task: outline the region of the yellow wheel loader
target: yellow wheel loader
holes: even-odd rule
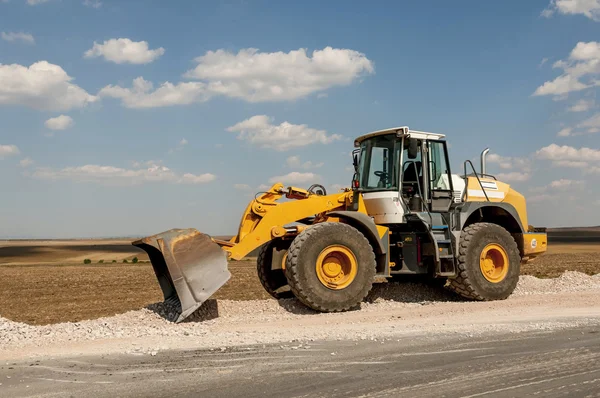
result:
[[[180,307],[179,322],[193,313],[230,278],[227,260],[240,260],[258,248],[257,273],[266,291],[275,298],[295,297],[308,307],[321,312],[345,311],[355,308],[362,302],[375,282],[384,282],[395,275],[419,275],[446,282],[447,287],[463,297],[474,300],[499,300],[507,298],[517,286],[521,264],[547,251],[547,236],[544,228],[535,228],[529,225],[524,197],[509,186],[486,173],[485,160],[488,148],[481,153],[481,173],[476,172],[472,162],[464,161],[464,175],[451,174],[445,135],[412,130],[405,126],[373,132],[356,138],[353,154],[354,173],[350,188],[329,195],[322,185],[314,185],[305,190],[276,183],[268,191],[258,193],[243,213],[237,235],[227,241],[213,238],[194,229],[173,229],[131,243],[147,252],[166,300]]]

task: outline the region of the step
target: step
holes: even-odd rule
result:
[[[452,243],[451,240],[445,239],[439,239],[441,240],[436,240],[438,244],[448,244]]]

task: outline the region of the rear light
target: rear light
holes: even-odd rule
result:
[[[359,187],[359,181],[357,180],[353,180],[353,187],[356,189],[360,188]]]

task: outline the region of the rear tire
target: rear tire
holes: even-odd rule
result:
[[[349,225],[337,222],[323,222],[310,227],[301,232],[291,244],[286,261],[285,272],[289,284],[295,296],[305,305],[315,310],[323,312],[336,312],[349,310],[359,305],[371,290],[376,272],[376,264],[375,255],[369,242],[362,233]]]
[[[260,249],[257,260],[257,274],[263,288],[275,299],[280,299],[293,298],[294,294],[289,288],[287,280],[284,271],[281,267],[273,270],[273,256],[275,247],[277,259],[282,265],[282,261],[292,241],[273,240],[266,244]]]
[[[490,223],[475,223],[467,227],[462,231],[457,266],[458,276],[450,280],[449,289],[466,298],[482,301],[502,300],[508,298],[515,288],[519,280],[521,259],[519,250],[516,242],[510,233],[499,225]]]

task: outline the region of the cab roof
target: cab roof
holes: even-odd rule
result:
[[[433,133],[414,130],[411,129],[407,126],[400,126],[376,131],[360,136],[355,139],[355,143],[360,144],[363,140],[377,136],[382,135],[393,133],[405,134],[409,134],[413,138],[431,140],[439,140],[445,138],[444,134]]]

